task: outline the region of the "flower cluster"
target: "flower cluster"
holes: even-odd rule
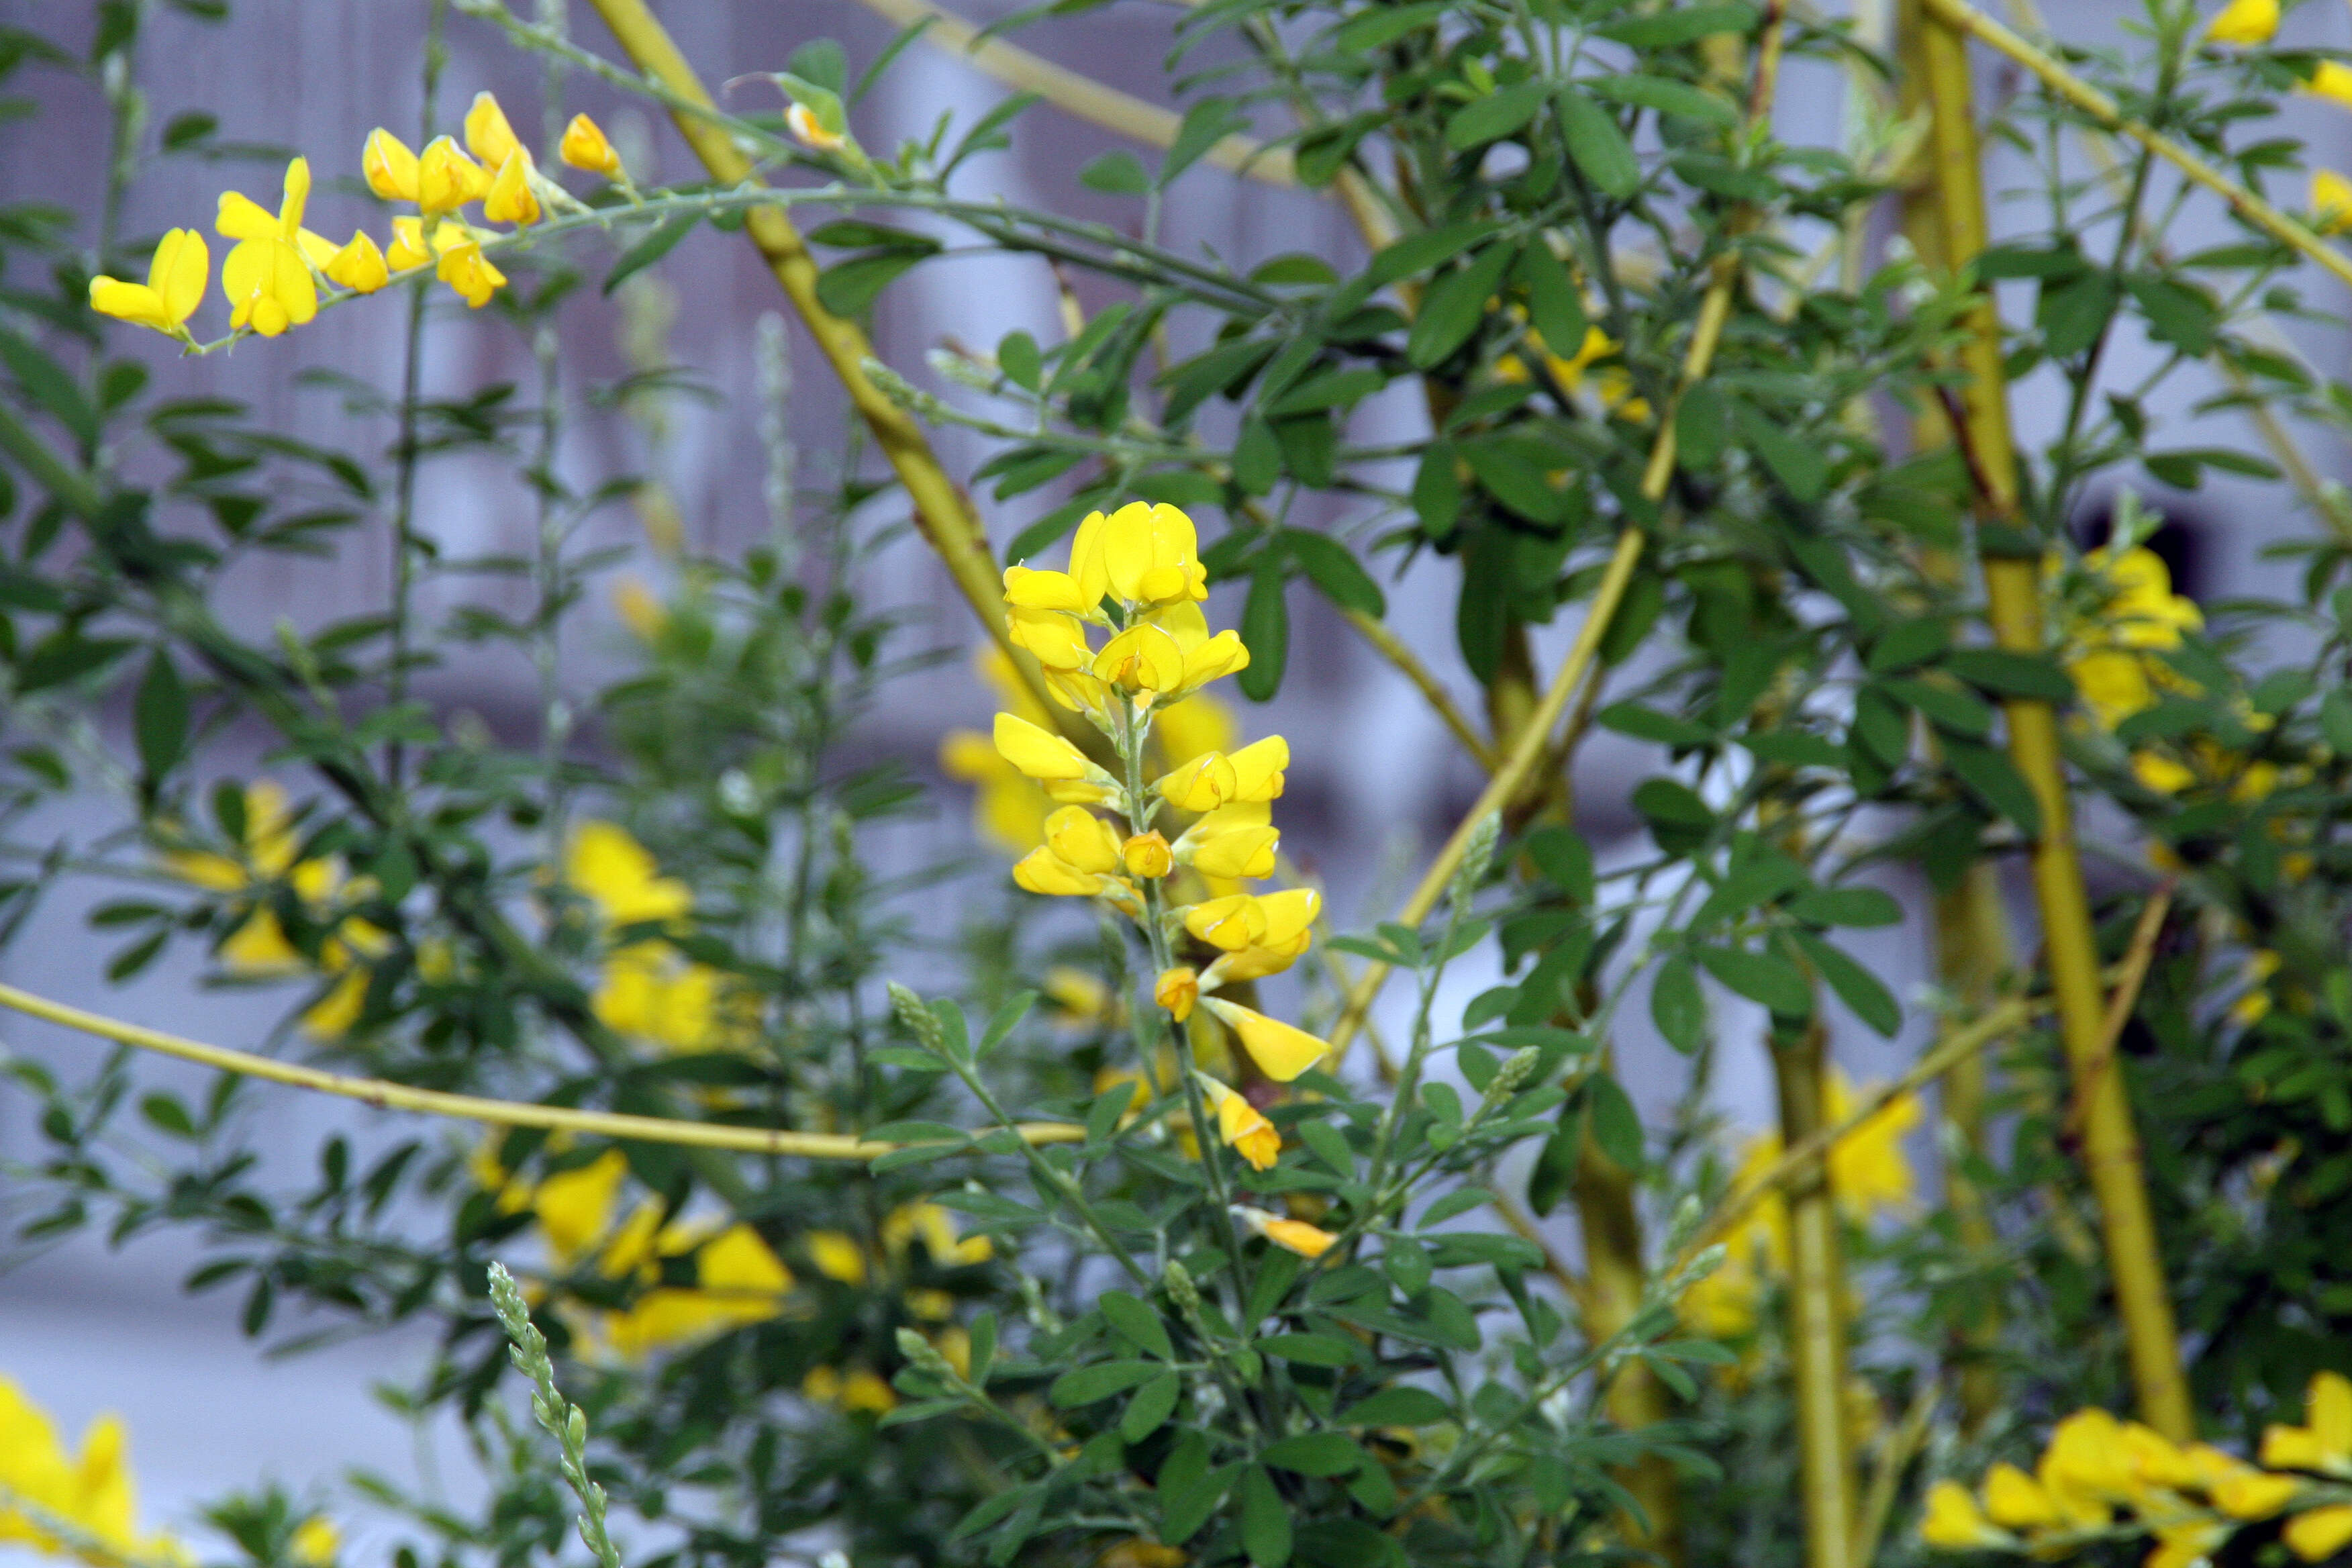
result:
[[[1232,1032],[1265,1079],[1288,1083],[1322,1058],[1325,1043],[1299,1028],[1215,994],[1221,988],[1284,971],[1307,951],[1319,900],[1310,889],[1255,895],[1241,886],[1274,874],[1279,836],[1269,810],[1283,791],[1289,750],[1278,735],[1234,750],[1205,750],[1146,781],[1150,735],[1168,712],[1212,681],[1246,667],[1249,653],[1233,631],[1211,633],[1200,605],[1207,591],[1192,521],[1172,505],[1139,503],[1087,517],[1076,533],[1066,572],[1013,566],[1003,574],[1011,641],[1037,658],[1053,699],[1103,734],[1122,772],[1117,776],[1054,728],[1011,711],[995,717],[994,751],[1057,805],[1042,821],[1043,842],[1014,867],[1014,881],[1032,893],[1097,899],[1142,928],[1158,968],[1154,999],[1181,1025],[1202,1007]],[[1272,1164],[1279,1136],[1247,1098],[1210,1079],[1203,1090],[1223,1139],[1255,1166]],[[1199,962],[1177,962],[1177,944],[1189,937]],[[1311,1251],[1278,1230],[1263,1231],[1277,1244]]]
[[[2057,1558],[2097,1540],[2144,1534],[2155,1540],[2146,1568],[2186,1568],[2208,1557],[2242,1525],[2286,1516],[2280,1538],[2304,1562],[2321,1563],[2352,1543],[2352,1490],[2337,1483],[2352,1480],[2352,1383],[2334,1373],[2320,1373],[2308,1387],[2305,1426],[2269,1427],[2256,1466],[2205,1444],[2176,1445],[2150,1429],[2091,1408],[2060,1421],[2032,1473],[2009,1464],[1995,1465],[1975,1493],[1957,1481],[1941,1481],[1929,1493],[1920,1535],[1929,1546],[1956,1551],[2024,1551],[2040,1559]]]
[[[124,1559],[168,1563],[185,1562],[185,1552],[166,1535],[142,1539],[136,1534],[134,1486],[128,1462],[126,1432],[119,1417],[101,1415],[86,1429],[79,1456],[64,1447],[49,1417],[11,1379],[0,1374],[0,1487],[39,1511],[31,1515],[0,1499],[0,1543],[19,1542],[41,1552],[81,1554],[42,1525],[41,1514],[75,1528],[107,1552],[91,1552],[87,1560],[101,1568],[113,1568]]]
[[[2273,43],[2283,16],[2279,0],[2230,0],[2210,22],[2202,37],[2207,44],[2242,48],[2261,48]],[[2310,175],[2308,202],[2313,227],[2329,235],[2352,228],[2352,180],[2333,169],[2315,169]],[[2320,60],[2302,83],[2302,92],[2352,109],[2352,66],[2336,60]]]
[[[360,229],[341,247],[303,226],[313,179],[307,158],[297,156],[287,168],[276,213],[235,190],[220,195],[215,228],[235,243],[222,262],[221,283],[231,309],[231,329],[272,337],[315,319],[322,291],[368,294],[427,266],[471,307],[484,306],[507,279],[484,252],[499,235],[467,221],[464,210],[479,202],[483,221],[523,227],[538,222],[548,208],[580,205],[562,187],[542,175],[491,93],[481,92],[466,116],[464,146],[449,136],[436,137],[417,153],[383,128],[372,132],[362,153],[368,186],[381,198],[416,205],[417,215],[394,218],[388,248]],[[90,280],[88,299],[93,310],[163,332],[194,346],[186,323],[204,299],[210,279],[210,250],[196,230],[174,228],[158,243],[145,284],[100,276]],[[562,163],[627,185],[625,172],[602,131],[583,113],[570,122],[558,149]]]
[[[591,1005],[600,1021],[620,1033],[681,1052],[713,1048],[741,1033],[746,1021],[731,1005],[720,970],[686,958],[659,932],[681,932],[693,910],[693,893],[686,882],[661,875],[655,856],[618,824],[591,818],[576,825],[566,842],[564,884],[583,898],[595,917],[600,936],[607,941]]]

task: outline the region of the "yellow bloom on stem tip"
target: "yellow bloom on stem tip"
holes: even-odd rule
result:
[[[2323,234],[2336,234],[2352,227],[2352,180],[2334,170],[2322,168],[2313,171],[2310,180],[2308,205],[2313,216],[2313,226]]]
[[[594,173],[616,183],[626,179],[623,163],[603,131],[586,113],[578,113],[568,122],[559,143],[559,157],[569,167]]]
[[[2327,1561],[2352,1542],[2352,1505],[2333,1504],[2305,1511],[2290,1519],[2283,1529],[2282,1538],[2290,1550],[2306,1563]]]
[[[1934,1485],[1927,1495],[1919,1531],[1920,1539],[1929,1546],[1947,1551],[1962,1551],[1998,1548],[2014,1543],[2014,1538],[1988,1521],[1970,1491],[1957,1480],[1942,1480]]]
[[[1281,1146],[1280,1133],[1247,1098],[1206,1073],[1195,1075],[1214,1110],[1222,1141],[1237,1152],[1253,1168],[1265,1171],[1277,1162]]]
[[[380,126],[368,135],[362,150],[362,171],[370,190],[381,199],[416,202],[419,197],[419,163],[417,155],[397,137]]]
[[[1337,1242],[1338,1237],[1307,1222],[1279,1216],[1250,1205],[1234,1205],[1232,1212],[1250,1231],[1276,1246],[1307,1258],[1318,1258]]]
[[[386,286],[391,273],[385,257],[370,236],[355,229],[352,238],[329,259],[322,270],[330,281],[362,294],[372,293]]]
[[[530,156],[516,135],[493,93],[484,90],[477,93],[463,121],[466,146],[485,168],[499,169],[512,155],[520,153],[527,163]]]
[[[1121,837],[1105,822],[1078,805],[1062,807],[1045,818],[1045,842],[1013,867],[1013,881],[1026,890],[1050,896],[1108,896],[1124,907],[1136,901],[1133,890],[1118,877],[1124,867]]]
[[[209,282],[209,253],[203,237],[192,229],[168,230],[154,251],[144,285],[101,276],[90,279],[88,301],[94,311],[184,339],[188,336],[184,323],[202,301]]]
[[[826,129],[814,111],[799,102],[793,102],[788,107],[785,119],[788,129],[795,138],[814,150],[830,153],[842,151],[849,144],[846,134]]]
[[[2309,1471],[2338,1478],[2352,1478],[2352,1382],[2338,1373],[2324,1371],[2315,1374],[2307,1388],[2305,1423],[2303,1426],[2270,1426],[2263,1435],[2260,1454],[2262,1465],[2271,1468]]]
[[[416,202],[426,218],[446,216],[486,196],[490,188],[493,174],[469,157],[451,137],[437,136],[419,153]]]
[[[2231,0],[2208,26],[2204,37],[2206,42],[2241,47],[2258,47],[2271,42],[2280,22],[2279,0]]]
[[[486,258],[479,241],[469,237],[441,250],[436,266],[436,277],[465,299],[470,309],[478,309],[488,302],[498,289],[507,283],[507,277]]]
[[[221,195],[215,227],[221,235],[239,240],[224,259],[221,282],[232,306],[232,326],[273,337],[315,318],[318,298],[311,268],[332,259],[337,247],[300,226],[311,182],[307,160],[297,156],[287,167],[280,209],[274,218],[256,203],[234,191]]]
[[[1286,740],[1276,734],[1227,754],[1213,751],[1196,756],[1162,775],[1150,788],[1182,811],[1204,813],[1231,803],[1269,802],[1281,796],[1290,759]]]
[[[1202,997],[1202,1004],[1238,1036],[1244,1048],[1262,1072],[1277,1082],[1291,1082],[1316,1064],[1328,1048],[1324,1041],[1297,1027],[1251,1009],[1213,997]]]
[[[1178,966],[1163,972],[1155,981],[1154,1001],[1169,1012],[1175,1021],[1181,1023],[1190,1017],[1200,997],[1199,975],[1191,966]]]

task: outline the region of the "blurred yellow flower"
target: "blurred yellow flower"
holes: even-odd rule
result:
[[[79,1457],[64,1448],[47,1415],[12,1380],[0,1373],[0,1486],[124,1555],[180,1562],[185,1553],[166,1535],[140,1538],[135,1531],[135,1489],[127,1455],[127,1434],[120,1417],[100,1415],[85,1431]],[[0,1543],[16,1542],[47,1553],[75,1554],[20,1510],[0,1501]],[[98,1568],[118,1568],[115,1557],[89,1557]]]
[[[2296,1556],[2307,1563],[2319,1563],[2333,1557],[2352,1541],[2352,1505],[2333,1504],[2305,1511],[2289,1520],[2282,1532],[2282,1540]]]
[[[2323,98],[2347,107],[2352,107],[2352,65],[2332,60],[2320,62],[2313,76],[2305,82],[2303,90],[2312,95]]]
[[[2278,0],[2231,0],[2207,26],[2204,37],[2209,43],[2244,47],[2257,47],[2269,43],[2275,34],[2281,19]]]
[[[986,1236],[961,1237],[952,1212],[937,1204],[927,1202],[899,1207],[884,1217],[878,1232],[884,1247],[894,1254],[903,1252],[914,1238],[921,1238],[935,1266],[942,1268],[966,1267],[986,1262],[993,1257],[993,1245]]]
[[[340,1530],[331,1520],[323,1515],[314,1515],[303,1522],[294,1532],[291,1542],[291,1552],[295,1560],[312,1568],[325,1568],[338,1557],[341,1542]]]
[[[2322,168],[2313,171],[2310,179],[2308,202],[2314,227],[2323,234],[2339,233],[2352,226],[2352,180],[2334,170]],[[2347,73],[2352,77],[2352,68],[2330,67]]]
[[[571,167],[602,174],[614,182],[625,182],[626,177],[622,162],[601,128],[585,113],[577,113],[567,125],[559,143],[560,160]]]
[[[1261,1171],[1272,1167],[1280,1156],[1281,1140],[1278,1131],[1249,1100],[1213,1077],[1202,1073],[1198,1078],[1216,1118],[1222,1141],[1235,1150],[1251,1167]]]
[[[1234,1214],[1250,1231],[1277,1247],[1309,1258],[1318,1258],[1337,1243],[1339,1237],[1307,1222],[1281,1216],[1250,1205],[1234,1205]]]
[[[2323,1371],[2313,1377],[2306,1391],[2305,1424],[2300,1427],[2275,1424],[2265,1429],[2261,1448],[2261,1462],[2271,1468],[2309,1471],[2336,1478],[2352,1479],[2352,1381],[2335,1372]]]
[[[681,1052],[718,1048],[753,1026],[749,1003],[735,1001],[719,969],[687,958],[656,936],[615,946],[604,957],[591,1003],[601,1021],[619,1032]],[[692,910],[693,893],[682,880],[662,876],[656,858],[625,829],[609,821],[589,819],[575,825],[566,847],[562,877],[566,885],[583,896],[607,930],[656,922],[680,929]]]
[[[870,1370],[855,1367],[845,1375],[832,1366],[821,1365],[812,1369],[802,1382],[803,1395],[816,1403],[830,1405],[849,1411],[885,1415],[896,1407],[898,1398],[889,1384]]]

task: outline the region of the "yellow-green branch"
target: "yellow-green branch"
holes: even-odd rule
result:
[[[869,1161],[905,1145],[844,1135],[734,1127],[623,1113],[604,1112],[424,1089],[383,1079],[341,1075],[168,1034],[54,1001],[7,984],[0,984],[0,1007],[133,1047],[271,1082],[368,1103],[376,1107],[503,1126],[561,1130],[621,1140],[834,1161]],[[1084,1142],[1084,1128],[1062,1123],[1022,1123],[1013,1130],[1030,1144]]]
[[[2030,858],[2060,1031],[2074,1078],[2085,1089],[2082,1159],[2101,1215],[2105,1246],[2141,1415],[2150,1426],[2178,1442],[2193,1436],[2193,1417],[2123,1075],[2105,1069],[2104,1016],[2095,936],[2073,832],[2055,710],[2048,702],[2018,698],[2004,702],[2011,756],[2032,790],[2042,820]],[[2203,163],[2155,132],[2123,121],[2110,103],[2013,34],[1959,0],[1916,0],[1927,12],[1920,40],[1931,114],[1937,205],[1948,266],[1965,270],[1988,246],[1988,223],[1962,30],[1979,37],[2025,66],[2072,103],[2196,175]],[[2008,418],[2000,323],[1990,296],[1979,296],[1963,349],[1962,440],[1987,527],[2014,533],[2019,523],[2017,464]],[[2005,649],[2039,655],[2045,646],[2038,553],[2010,539],[1981,553],[1989,615],[1995,641]],[[2352,268],[2283,215],[2242,192],[2257,206],[2239,210],[2352,281]],[[2208,170],[2200,182],[2227,193],[2234,187]]]

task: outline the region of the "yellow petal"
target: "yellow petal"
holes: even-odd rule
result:
[[[371,293],[385,286],[390,276],[386,259],[373,239],[362,231],[355,231],[352,239],[331,258],[322,269],[330,281],[360,293]]]
[[[1337,1236],[1305,1222],[1279,1216],[1254,1207],[1237,1205],[1234,1212],[1252,1231],[1283,1248],[1310,1258],[1318,1257],[1332,1247],[1338,1239]]]
[[[2336,1504],[2309,1510],[2293,1517],[2283,1529],[2282,1538],[2290,1550],[2305,1562],[2317,1563],[2328,1560],[2352,1542],[2352,1505]]]
[[[421,218],[405,216],[394,219],[394,243],[386,256],[387,266],[394,272],[406,271],[424,265],[432,258],[424,237]]]
[[[174,228],[161,239],[151,263],[148,284],[162,299],[164,314],[173,324],[184,323],[200,303],[209,283],[209,251],[204,237],[194,229]]]
[[[371,132],[363,147],[362,161],[363,173],[370,189],[381,199],[414,202],[418,199],[418,157],[398,138],[381,126]]]
[[[2352,1381],[2335,1372],[2321,1372],[2314,1376],[2306,1393],[2306,1422],[2326,1457],[2331,1468],[2342,1468],[2352,1459]],[[2272,969],[2276,967],[2274,954]]]
[[[1213,751],[1192,758],[1155,781],[1153,789],[1179,809],[1197,813],[1206,813],[1237,797],[1239,786],[1237,772],[1231,759]]]
[[[625,177],[621,162],[600,127],[585,113],[575,115],[568,124],[560,142],[559,157],[569,166],[602,174],[611,180],[618,181]]]
[[[1321,1059],[1328,1048],[1325,1042],[1297,1027],[1245,1007],[1210,996],[1202,1003],[1234,1032],[1255,1062],[1268,1078],[1279,1082],[1291,1082]]]
[[[1199,999],[1199,976],[1190,966],[1180,966],[1164,972],[1155,980],[1154,1001],[1181,1023],[1189,1018]]]
[[[163,298],[149,286],[102,276],[91,279],[88,298],[91,309],[99,313],[167,332],[173,326]]]
[[[1185,658],[1173,637],[1155,626],[1132,626],[1111,639],[1093,660],[1093,674],[1099,679],[1131,692],[1156,693],[1175,691],[1186,682]]]
[[[311,185],[310,173],[306,158],[298,155],[289,161],[284,178],[282,197],[278,224],[279,237],[290,242],[298,240]]]
[[[477,92],[464,121],[466,145],[483,165],[495,169],[503,166],[509,157],[523,150],[494,95],[487,90]]]
[[[1281,1137],[1271,1122],[1246,1098],[1215,1079],[1202,1075],[1202,1082],[1216,1111],[1222,1141],[1234,1148],[1254,1169],[1267,1170],[1278,1161]]]
[[[1084,601],[1076,580],[1064,573],[1035,570],[1019,565],[1007,568],[1003,575],[1006,603],[1018,608],[1054,611],[1077,615],[1094,615],[1099,610],[1099,601],[1090,604]]]
[[[2330,60],[2322,62],[2313,75],[2304,85],[2304,91],[2328,100],[2347,107],[2352,107],[2352,65]]]
[[[1984,1512],[1995,1523],[2012,1530],[2036,1529],[2057,1522],[2060,1514],[2044,1489],[2018,1467],[2004,1463],[1993,1466],[1984,1482]]]
[[[524,226],[537,222],[541,216],[541,205],[530,184],[528,157],[518,148],[504,159],[484,201],[483,212],[486,220]]]
[[[1967,1488],[1953,1479],[1937,1482],[1928,1494],[1919,1533],[1924,1543],[1946,1551],[1973,1550],[2001,1543],[2004,1536],[1985,1519]]]
[[[1097,877],[1115,874],[1122,868],[1122,844],[1119,836],[1102,819],[1078,806],[1065,806],[1049,815],[1045,826],[1046,847],[1067,865]]]
[[[2204,35],[2208,42],[2243,47],[2257,47],[2268,43],[2276,32],[2280,19],[2279,0],[2231,0],[2212,20]]]
[[[1282,795],[1290,755],[1286,739],[1278,735],[1265,738],[1231,754],[1237,786],[1230,798],[1242,801],[1270,801]]]
[[[442,135],[429,143],[419,156],[417,184],[419,205],[428,218],[450,213],[487,195],[491,176],[466,154],[451,138]]]
[[[1072,742],[1010,713],[1001,712],[994,717],[993,742],[997,752],[1026,777],[1042,781],[1085,779],[1097,771]]]
[[[1071,866],[1047,847],[1041,847],[1021,859],[1013,869],[1013,881],[1024,889],[1046,896],[1089,897],[1104,892],[1108,883],[1103,876],[1083,871]]]
[[[1008,639],[1016,647],[1031,653],[1050,671],[1081,669],[1092,655],[1082,626],[1066,614],[1012,606],[1007,609]]]
[[[223,193],[218,199],[215,229],[222,236],[240,240],[259,240],[279,237],[279,225],[277,216],[240,193],[232,191]]]

